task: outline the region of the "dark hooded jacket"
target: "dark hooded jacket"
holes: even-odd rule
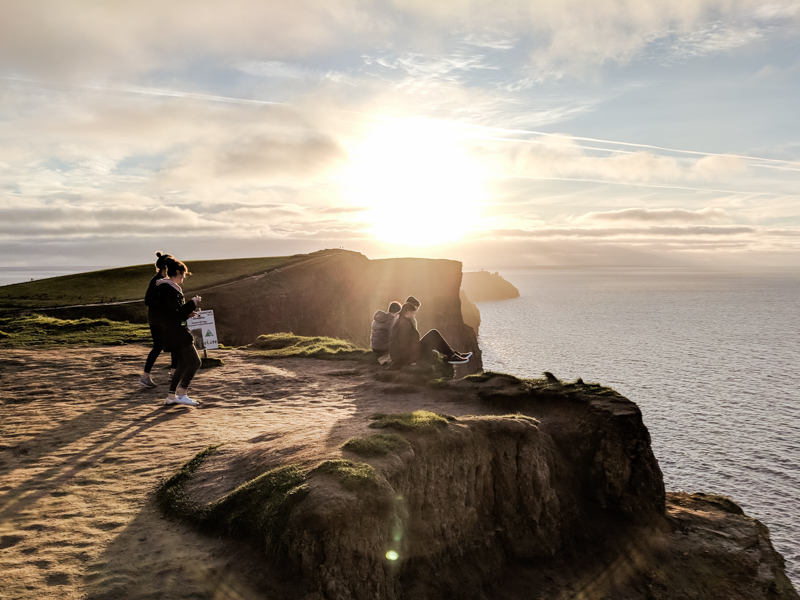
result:
[[[412,320],[405,317],[398,317],[390,332],[389,351],[393,367],[398,368],[414,363],[419,359],[420,353],[420,336],[415,324]]]
[[[158,322],[161,327],[164,343],[164,348],[169,351],[176,351],[194,344],[194,339],[186,323],[186,319],[197,309],[193,300],[186,301],[180,287],[167,278],[156,280],[157,293],[154,306]]]
[[[378,351],[388,351],[389,345],[390,332],[397,316],[382,310],[377,310],[373,317],[371,329],[371,349]]]
[[[156,305],[158,294],[157,280],[158,281],[164,278],[159,272],[157,272],[150,281],[145,295],[144,302],[148,309],[148,324],[158,324],[158,314]]]

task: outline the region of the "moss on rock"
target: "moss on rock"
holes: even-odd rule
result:
[[[449,421],[454,421],[455,417],[423,410],[418,410],[410,413],[389,414],[383,413],[375,413],[369,417],[373,422],[368,427],[378,429],[387,428],[391,428],[403,431],[431,431],[449,426]]]
[[[329,337],[315,336],[311,337],[295,335],[291,333],[277,333],[259,336],[255,342],[249,346],[249,350],[256,351],[258,355],[271,358],[280,358],[299,357],[325,359],[367,360],[373,356],[370,352],[349,341]]]
[[[403,436],[396,434],[375,434],[358,438],[352,438],[348,440],[342,445],[342,449],[349,451],[364,457],[380,457],[399,450],[407,448],[411,445]]]
[[[376,487],[378,484],[378,477],[377,473],[373,467],[366,463],[359,463],[346,459],[336,459],[326,461],[320,464],[314,471],[336,477],[343,487],[351,491],[356,491],[368,487]]]

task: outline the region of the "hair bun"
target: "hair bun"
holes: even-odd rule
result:
[[[160,251],[156,251],[155,254],[159,258],[163,256],[163,255]]]

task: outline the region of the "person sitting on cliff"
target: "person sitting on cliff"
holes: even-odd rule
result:
[[[398,301],[392,301],[388,308],[388,312],[379,309],[374,313],[371,329],[371,347],[373,352],[378,358],[379,364],[384,364],[388,361],[390,332],[393,325],[394,325],[402,307]]]
[[[431,360],[433,350],[443,355],[449,364],[462,364],[467,363],[472,353],[463,354],[453,350],[443,337],[437,330],[433,329],[420,338],[415,319],[419,306],[411,302],[406,302],[401,309],[396,322],[390,331],[389,350],[393,370],[398,369],[414,363],[419,360]]]

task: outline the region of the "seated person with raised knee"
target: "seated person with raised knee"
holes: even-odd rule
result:
[[[472,353],[463,354],[453,350],[443,337],[437,330],[433,329],[420,338],[415,319],[419,305],[407,301],[402,307],[396,322],[390,331],[389,350],[393,369],[397,369],[414,363],[419,360],[428,361],[433,358],[433,350],[441,354],[449,364],[462,364],[467,362]]]

